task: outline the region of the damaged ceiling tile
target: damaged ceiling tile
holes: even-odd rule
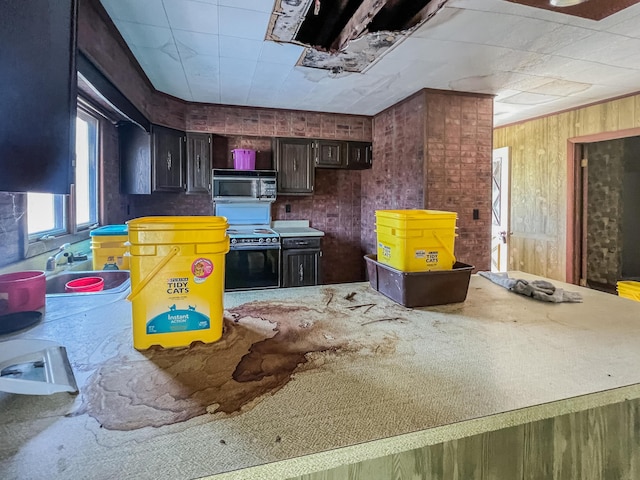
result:
[[[279,0],[273,13],[266,40],[296,44],[307,47],[296,65],[329,70],[333,73],[350,72],[362,72],[391,48],[406,38],[444,6],[447,0]]]

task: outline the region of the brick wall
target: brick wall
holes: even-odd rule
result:
[[[291,220],[302,219],[309,220],[311,226],[325,232],[322,242],[323,256],[323,270],[322,279],[323,283],[338,283],[364,280],[364,268],[363,251],[361,247],[361,223],[360,219],[361,203],[361,171],[354,171],[327,169],[315,169],[315,187],[313,196],[280,196],[272,208],[272,217],[277,220]],[[290,205],[291,211],[286,213],[286,205]]]
[[[330,139],[362,141],[371,141],[372,133],[372,122],[370,117],[362,116],[260,108],[194,104],[187,104],[185,124],[184,128],[189,131],[213,132],[218,134],[276,137],[300,137]]]
[[[423,93],[419,93],[399,103],[375,116],[373,136],[373,169],[362,172],[362,205],[361,212],[362,234],[362,244],[366,253],[376,253],[375,210],[386,209],[399,209],[424,208],[424,186],[423,179],[424,157],[425,102]]]
[[[152,110],[153,88],[136,61],[102,6],[99,0],[78,0],[78,26],[77,37],[78,47],[107,78],[148,118],[151,116]]]
[[[458,212],[458,226],[455,253],[458,260],[475,266],[477,270],[490,270],[491,199],[492,132],[493,98],[485,95],[477,96],[469,94],[425,90],[425,97],[427,113],[425,147],[426,152],[424,179],[426,187],[424,208]],[[473,219],[473,210],[478,209],[478,220]]]
[[[374,153],[373,170],[363,173],[362,242],[367,253],[376,253],[375,209],[401,209],[422,208],[458,212],[458,237],[456,241],[456,258],[473,265],[480,271],[490,268],[492,120],[492,98],[488,96],[429,90],[424,90],[375,116],[373,137]],[[473,209],[478,209],[479,219],[473,220]]]

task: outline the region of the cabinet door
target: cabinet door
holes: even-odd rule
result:
[[[152,126],[153,150],[153,191],[181,191],[185,189],[184,175],[183,171],[184,161],[184,150],[185,134],[180,131],[164,127]]]
[[[318,140],[315,145],[316,153],[316,167],[335,168],[346,168],[346,159],[345,142],[336,141]]]
[[[212,141],[212,135],[208,134],[194,133],[187,133],[187,193],[192,194],[208,194],[211,190]]]
[[[372,164],[372,147],[371,143],[361,142],[348,142],[347,153],[347,168],[352,169],[362,169],[371,168]]]
[[[283,266],[283,270],[282,286],[286,287],[312,286],[319,285],[321,250],[300,250],[292,249],[292,250],[282,250]]]
[[[308,139],[277,139],[276,144],[276,168],[278,172],[278,193],[298,195],[308,195],[313,193],[314,172],[313,141]]]
[[[0,0],[0,111],[3,117],[0,123],[0,160],[2,167],[0,178],[0,191],[23,192],[27,191],[60,194],[68,194],[74,178],[72,163],[75,150],[75,122],[77,98],[76,55],[76,34],[77,2],[73,0],[34,0],[28,1]]]
[[[137,125],[130,122],[118,124],[118,136],[120,151],[121,192],[128,194],[151,194],[152,189],[151,178],[151,135]]]

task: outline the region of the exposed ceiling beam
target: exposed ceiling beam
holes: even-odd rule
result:
[[[364,32],[371,21],[380,10],[388,3],[393,4],[399,0],[364,0],[331,45],[330,51],[339,51],[343,49],[348,42],[356,38]]]
[[[417,25],[430,18],[446,4],[448,0],[439,0],[435,1],[432,1],[428,3],[417,13],[407,22],[407,28],[411,28],[416,25]]]

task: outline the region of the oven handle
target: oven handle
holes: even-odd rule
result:
[[[230,245],[230,250],[268,250],[281,249],[280,245],[253,244],[249,245],[234,245]]]

